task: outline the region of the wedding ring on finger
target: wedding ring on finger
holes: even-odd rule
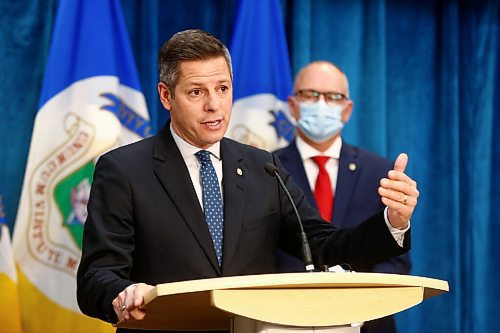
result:
[[[405,194],[404,197],[403,201],[402,202],[403,205],[406,205],[407,203],[408,197],[409,196]]]
[[[121,312],[125,311],[126,307],[125,305],[121,305],[119,308],[119,309]]]

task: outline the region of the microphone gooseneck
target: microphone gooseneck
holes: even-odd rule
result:
[[[305,270],[308,272],[313,272],[315,268],[313,262],[310,247],[308,242],[307,237],[304,231],[302,222],[299,214],[291,195],[278,172],[278,168],[274,165],[270,163],[266,163],[264,167],[267,173],[273,177],[276,177],[279,183],[286,195],[291,204],[294,211],[300,227],[300,235],[302,247],[302,252],[303,258],[305,265]]]

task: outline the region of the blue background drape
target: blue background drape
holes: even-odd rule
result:
[[[355,103],[354,113],[344,132],[345,140],[393,159],[404,150],[410,157],[409,174],[418,182],[421,195],[413,220],[412,274],[444,279],[450,282],[450,293],[430,300],[397,316],[399,331],[404,332],[500,332],[500,243],[493,240],[500,230],[500,63],[500,3],[495,0],[462,1],[456,0],[361,1],[353,0],[281,0],[293,73],[309,61],[323,59],[331,61],[342,67],[350,78],[351,96]],[[8,223],[13,225],[22,184],[27,156],[58,0],[20,0],[0,3],[0,158],[0,188]],[[156,57],[161,44],[177,31],[194,27],[208,30],[228,45],[231,37],[237,6],[236,0],[121,0],[155,133],[168,117],[158,101],[156,89]]]

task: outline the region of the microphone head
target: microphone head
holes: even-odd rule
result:
[[[267,173],[270,175],[274,177],[277,172],[278,174],[278,169],[274,164],[270,163],[266,163],[264,167]]]

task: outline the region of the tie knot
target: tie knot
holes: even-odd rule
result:
[[[198,159],[201,163],[211,163],[210,154],[212,154],[208,151],[204,150],[201,150],[196,153],[195,154]]]
[[[324,168],[326,163],[330,158],[331,157],[325,156],[315,156],[311,158],[320,168]]]

